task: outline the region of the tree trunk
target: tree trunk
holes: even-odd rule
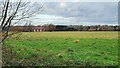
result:
[[[2,30],[0,25],[0,68],[1,68],[2,64],[2,41],[1,43],[2,37]]]

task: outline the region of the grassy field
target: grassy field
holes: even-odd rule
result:
[[[8,59],[4,59],[5,63],[4,61],[4,65],[15,65],[19,64],[24,65],[73,65],[97,65],[101,66],[108,65],[118,65],[118,32],[25,32],[18,34],[13,36],[13,37],[8,40],[5,41],[4,46],[5,47],[11,47],[9,48],[4,50],[3,55],[4,53],[4,55],[3,59],[5,56],[10,54],[11,58],[10,56]],[[9,54],[6,54],[6,50],[9,53]],[[12,50],[9,49],[11,48]]]

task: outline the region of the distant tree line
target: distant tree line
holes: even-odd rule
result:
[[[43,26],[40,25],[36,26],[29,24],[22,26],[11,26],[10,31],[14,31],[25,32],[35,32],[48,31],[52,32],[53,31],[120,31],[120,29],[118,25],[116,26],[102,25],[96,25],[92,26],[94,25],[90,26],[76,25],[55,25],[51,24],[41,25]]]

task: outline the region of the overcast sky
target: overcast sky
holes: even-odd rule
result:
[[[42,2],[40,1],[45,2],[116,2],[120,1],[120,0],[21,0],[25,2],[26,2],[30,1],[28,2]],[[18,0],[16,0],[9,0],[13,2],[16,1]]]
[[[120,0],[25,0],[23,1],[37,2],[39,5],[39,2],[43,1],[44,2],[44,6],[43,9],[44,9],[41,13],[34,17],[33,17],[30,19],[29,20],[33,21],[32,24],[35,25],[51,24],[60,25],[117,25],[118,23],[118,1]],[[11,0],[14,1],[16,0]]]
[[[32,24],[37,25],[49,24],[62,25],[117,25],[118,23],[118,3],[116,2],[46,2],[44,6],[44,11],[43,11],[35,17],[30,20],[34,20],[34,22],[32,22]]]

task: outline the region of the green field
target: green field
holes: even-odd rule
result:
[[[6,40],[3,47],[7,47],[8,49],[5,49],[3,53],[4,57],[3,58],[7,55],[12,56],[7,59],[2,59],[5,61],[4,64],[5,65],[15,65],[19,64],[24,65],[73,65],[93,65],[98,66],[114,65],[118,65],[118,32],[24,32],[15,35],[10,38],[11,39]],[[10,50],[11,47],[12,50]],[[8,52],[9,54],[6,53]]]

